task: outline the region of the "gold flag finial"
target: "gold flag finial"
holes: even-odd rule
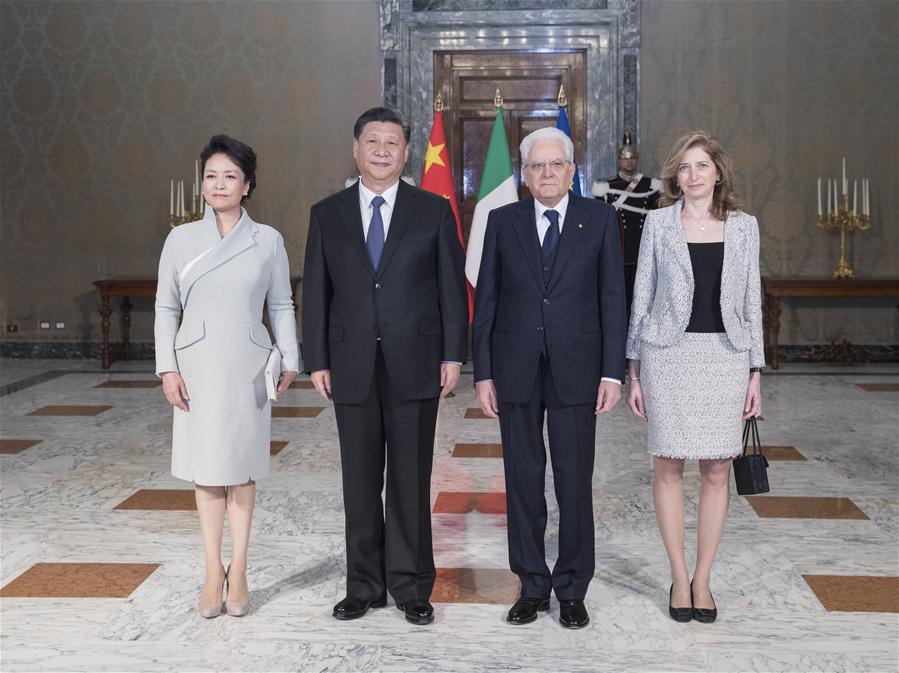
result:
[[[498,85],[495,92],[494,101],[494,107],[503,107],[503,99]]]
[[[564,89],[564,85],[560,85],[559,93],[557,102],[560,107],[566,107],[568,102],[567,96]]]
[[[434,110],[436,114],[444,110],[444,106],[442,96],[442,95],[439,91],[434,102]]]

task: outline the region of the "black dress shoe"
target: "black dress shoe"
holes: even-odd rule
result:
[[[520,597],[507,614],[507,622],[521,625],[533,622],[536,618],[539,611],[545,611],[549,610],[550,603],[549,598],[542,599],[538,598]]]
[[[590,621],[589,615],[582,599],[569,599],[560,601],[560,615],[559,620],[561,625],[568,628],[584,628]]]
[[[415,599],[402,603],[397,603],[396,608],[404,612],[406,620],[414,624],[421,625],[430,624],[434,619],[434,614],[433,607],[427,599]]]
[[[348,596],[336,604],[333,609],[333,617],[339,620],[352,620],[364,616],[370,608],[378,608],[386,606],[386,597],[375,601],[369,601]]]
[[[717,615],[717,608],[707,609],[704,608],[692,607],[692,618],[701,623],[712,623],[716,621]],[[692,598],[692,581],[691,583],[691,600]]]
[[[676,621],[683,623],[691,621],[693,617],[693,607],[675,607],[672,605],[673,587],[672,583],[669,593],[669,616]]]

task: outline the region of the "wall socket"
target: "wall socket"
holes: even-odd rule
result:
[[[18,331],[20,327],[16,324],[7,324],[6,327],[6,332],[9,333],[13,333]]]
[[[55,329],[59,330],[63,330],[66,329],[66,323],[63,321],[56,321],[55,324]]]
[[[50,321],[41,320],[39,323],[39,328],[42,329],[50,329],[51,326]]]

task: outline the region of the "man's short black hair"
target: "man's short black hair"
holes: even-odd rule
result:
[[[397,124],[402,128],[406,144],[409,143],[411,135],[411,127],[396,110],[384,107],[375,107],[366,111],[359,116],[354,125],[354,139],[359,138],[366,124],[373,122],[384,122]]]
[[[205,171],[205,165],[210,157],[219,153],[224,154],[240,167],[249,186],[247,195],[242,198],[242,202],[248,200],[256,187],[257,155],[251,147],[226,135],[220,134],[212,137],[201,153],[200,160],[201,180],[203,179],[202,175]]]

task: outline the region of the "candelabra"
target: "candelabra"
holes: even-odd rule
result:
[[[858,208],[858,183],[854,180],[852,208],[850,210],[848,183],[846,176],[846,163],[844,157],[840,191],[836,179],[827,179],[827,204],[826,213],[822,210],[821,199],[821,178],[818,179],[818,208],[817,227],[827,231],[840,230],[840,256],[837,268],[832,274],[833,279],[851,279],[855,274],[846,261],[846,232],[869,230],[872,225],[870,211],[869,180],[862,179],[861,209]]]
[[[192,197],[191,211],[187,212],[185,208],[179,209],[182,214],[169,214],[169,227],[172,228],[185,223],[203,219],[205,205],[201,196],[196,195]]]

